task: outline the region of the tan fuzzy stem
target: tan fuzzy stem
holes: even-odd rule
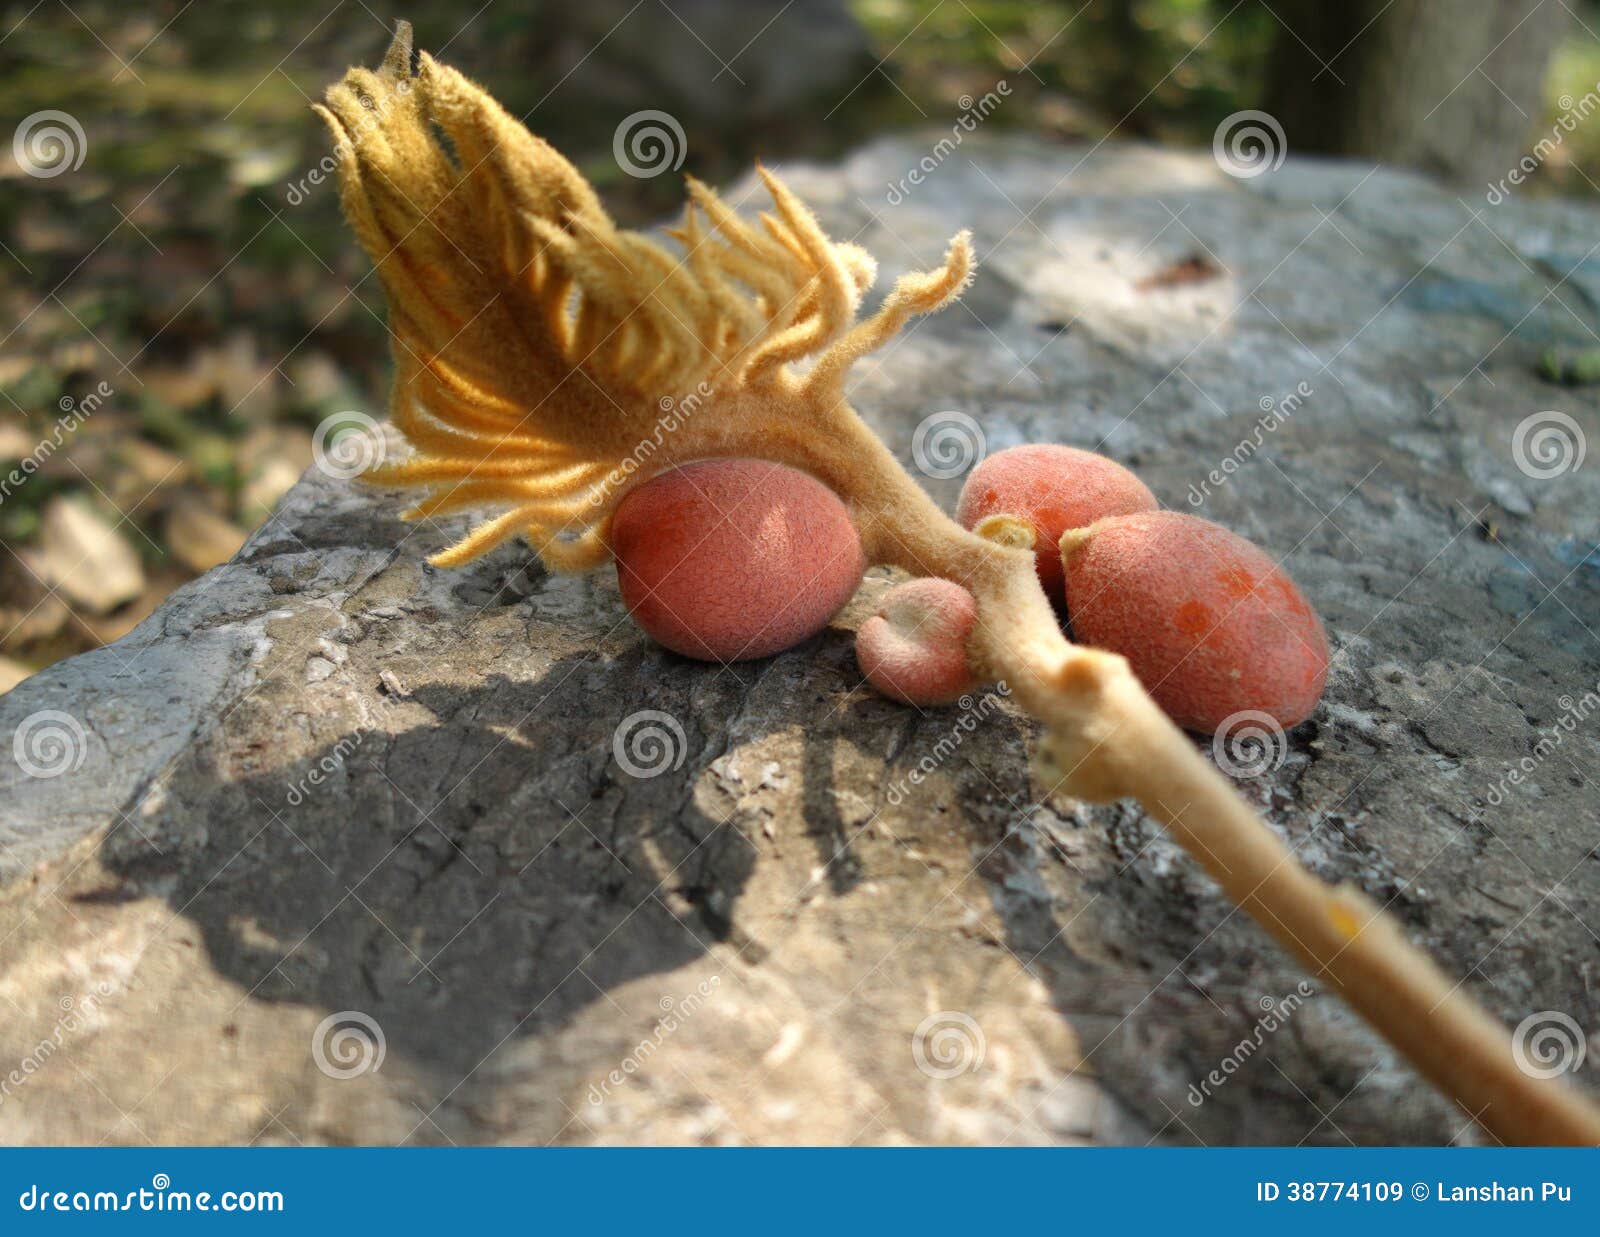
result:
[[[1308,873],[1222,776],[1136,685],[1107,681],[1093,686],[1100,703],[1092,729],[1103,737],[1088,743],[1057,730],[1045,740],[1045,763],[1099,798],[1133,795],[1156,817],[1231,897],[1322,980],[1328,982],[1427,1077],[1501,1141],[1525,1145],[1600,1145],[1600,1117],[1586,1100],[1562,1084],[1526,1075],[1517,1065],[1505,1030],[1404,937],[1395,923],[1355,888],[1330,886]]]

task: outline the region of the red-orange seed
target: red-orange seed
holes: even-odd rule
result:
[[[951,581],[931,578],[909,581],[886,592],[877,611],[858,631],[856,649],[858,663],[867,680],[887,697],[914,705],[929,706],[947,704],[975,688],[976,682],[969,668],[966,647],[977,618],[977,604],[969,590]]]
[[[1082,527],[1106,517],[1158,509],[1157,499],[1137,476],[1115,461],[1092,452],[1059,444],[1026,444],[988,455],[970,474],[958,499],[957,520],[968,530],[990,515],[1007,514],[1034,526],[1036,558],[1040,579],[1047,595],[1056,603],[1061,602],[1063,579],[1057,543],[1066,529]]]
[[[1258,547],[1219,525],[1179,512],[1148,512],[1106,519],[1063,539],[1066,597],[1076,640],[1122,654],[1151,695],[1180,726],[1203,732],[1214,732],[1233,714],[1251,710],[1266,713],[1287,729],[1309,716],[1321,696],[1330,654],[1322,623],[1288,576]]]
[[[622,499],[613,521],[611,539],[623,601],[636,622],[657,642],[688,657],[727,662],[763,657],[786,649],[818,633],[854,593],[866,566],[860,540],[843,503],[824,484],[796,469],[758,459],[717,459],[688,464],[645,482]]]

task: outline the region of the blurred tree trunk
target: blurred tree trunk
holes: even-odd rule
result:
[[[1456,180],[1498,179],[1523,155],[1540,120],[1542,86],[1549,60],[1567,26],[1570,14],[1557,0],[1343,0],[1285,0],[1274,9],[1282,20],[1270,63],[1266,109],[1284,125],[1290,150],[1360,155],[1386,162],[1409,164]]]

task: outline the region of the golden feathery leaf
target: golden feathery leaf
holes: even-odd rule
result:
[[[604,561],[608,519],[626,489],[676,461],[754,448],[769,426],[731,422],[755,400],[772,420],[804,420],[792,365],[819,357],[813,388],[841,382],[850,360],[889,338],[912,313],[927,312],[960,290],[970,268],[970,248],[958,237],[944,271],[902,279],[877,315],[852,330],[862,295],[875,278],[875,263],[860,247],[829,241],[809,209],[774,173],[759,171],[774,208],[754,227],[700,181],[687,177],[689,201],[681,227],[667,231],[682,252],[616,226],[581,173],[465,76],[412,50],[410,25],[401,23],[379,70],[351,69],[315,109],[331,130],[339,161],[341,202],[353,229],[374,262],[389,303],[396,371],[390,418],[416,453],[369,476],[375,483],[426,487],[430,495],[411,509],[416,518],[472,506],[500,512],[433,561],[453,566],[523,534],[553,568],[576,569]],[[675,422],[669,444],[658,422],[692,394],[703,420],[692,428]],[[546,525],[569,511],[571,522]]]

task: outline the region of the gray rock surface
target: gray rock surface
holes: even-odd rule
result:
[[[511,548],[458,572],[423,565],[456,528],[401,523],[399,500],[311,471],[234,560],[185,588],[123,641],[30,678],[0,700],[0,1140],[43,1142],[1468,1142],[1483,1137],[1263,936],[1136,810],[1040,802],[1026,762],[1033,728],[1004,700],[923,713],[885,702],[860,683],[849,633],[888,582],[877,572],[826,634],[780,657],[724,669],[654,649],[624,616],[612,575],[547,577]],[[1207,154],[970,138],[891,208],[887,190],[931,150],[934,137],[881,141],[835,169],[788,169],[835,235],[864,243],[893,275],[935,261],[949,232],[973,225],[983,265],[969,296],[862,368],[854,399],[904,458],[929,414],[959,410],[980,420],[990,449],[1041,438],[1100,448],[1136,467],[1167,504],[1219,519],[1283,557],[1326,618],[1337,655],[1325,703],[1245,791],[1321,876],[1357,882],[1511,1025],[1539,1012],[1600,1032],[1599,702],[1600,465],[1513,449],[1527,417],[1559,410],[1589,439],[1600,433],[1595,394],[1543,384],[1533,366],[1542,347],[1595,344],[1594,210],[1543,201],[1485,207],[1409,175],[1299,160],[1248,182],[1224,176]],[[1254,443],[1267,399],[1286,415]],[[1595,1051],[1572,1081],[1596,1090]],[[949,504],[959,480],[928,483]]]

